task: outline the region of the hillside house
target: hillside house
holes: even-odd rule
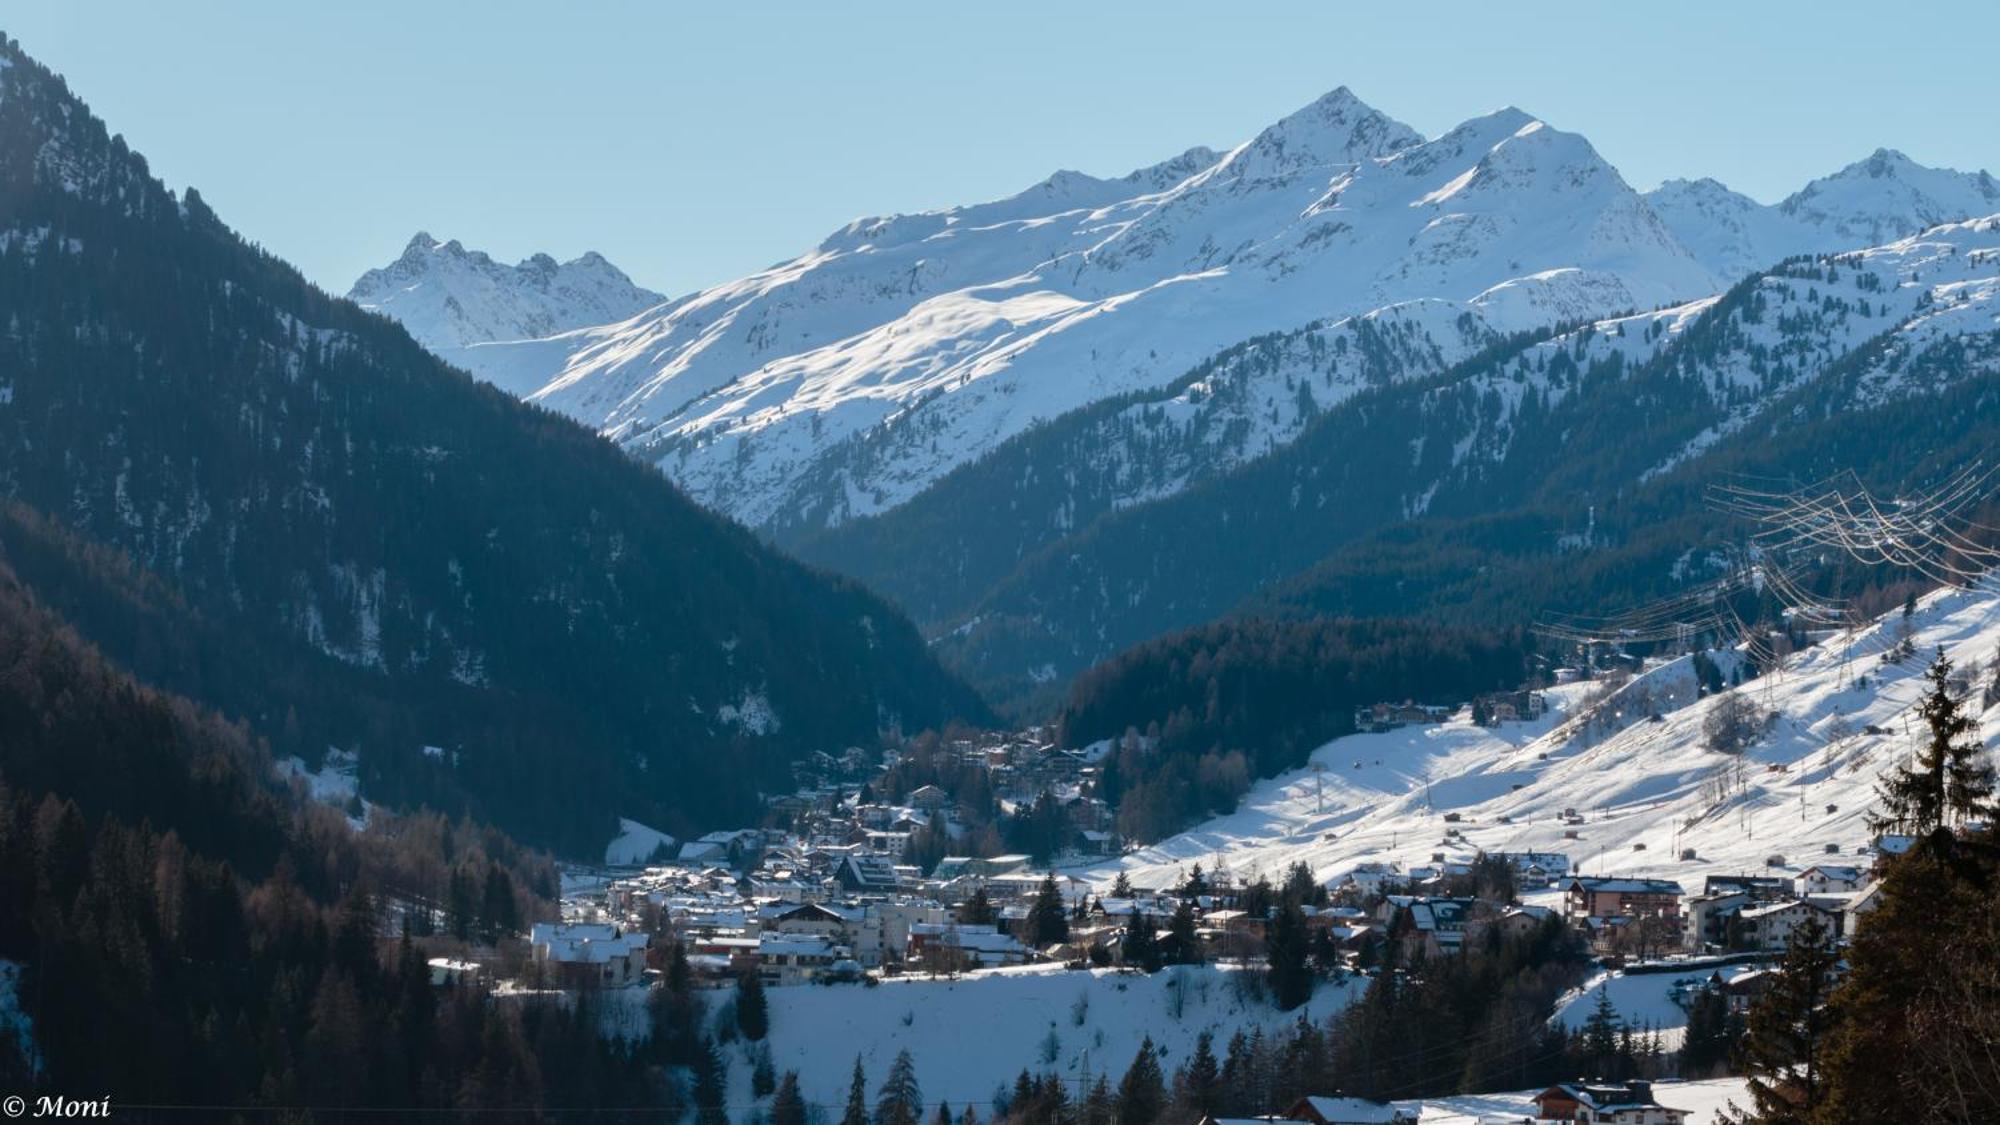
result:
[[[1746,895],[1753,901],[1763,902],[1780,900],[1791,897],[1793,893],[1793,880],[1780,876],[1710,875],[1704,881],[1703,894],[1741,893]]]
[[[1605,1125],[1683,1125],[1689,1115],[1689,1111],[1663,1106],[1655,1101],[1650,1083],[1636,1080],[1621,1085],[1566,1083],[1550,1087],[1534,1097],[1538,1120],[1601,1123]]]
[[[1471,898],[1421,898],[1393,894],[1387,898],[1379,912],[1390,940],[1399,943],[1402,960],[1409,961],[1456,953],[1462,948],[1476,900]]]
[[[1564,899],[1564,917],[1573,923],[1592,918],[1626,917],[1631,918],[1653,917],[1679,922],[1682,887],[1675,881],[1632,877],[1579,877],[1569,880]]]
[[[1517,885],[1526,888],[1548,887],[1568,877],[1571,872],[1571,860],[1567,854],[1530,852],[1498,852],[1494,857],[1508,863],[1515,873]]]
[[[1683,936],[1686,949],[1691,952],[1726,948],[1730,945],[1732,923],[1743,909],[1757,902],[1748,892],[1737,890],[1706,893],[1687,900],[1686,927]]]
[[[827,971],[838,961],[847,959],[846,950],[824,937],[805,935],[767,934],[758,938],[757,959],[759,974],[765,984],[779,986],[806,983]]]
[[[1308,1096],[1300,1099],[1286,1113],[1284,1119],[1322,1125],[1414,1125],[1419,1119],[1417,1110],[1396,1107],[1389,1103],[1366,1098],[1343,1096]]]
[[[1807,869],[1795,878],[1793,889],[1795,894],[1802,898],[1822,894],[1852,892],[1860,889],[1866,877],[1861,868],[1849,866],[1816,865]]]
[[[532,959],[564,987],[624,987],[642,983],[650,937],[643,932],[627,931],[610,924],[535,923],[529,934]]]
[[[902,889],[901,878],[891,857],[879,855],[850,853],[842,858],[832,875],[841,888],[850,893],[868,893],[892,895]]]
[[[1025,964],[1037,959],[1035,951],[995,926],[948,923],[918,923],[910,925],[907,960],[912,964],[942,971],[957,971]]]
[[[1760,904],[1743,908],[1737,917],[1743,944],[1749,948],[1765,950],[1784,950],[1794,932],[1815,917],[1830,937],[1839,933],[1840,919],[1837,913],[1810,901],[1793,901]]]

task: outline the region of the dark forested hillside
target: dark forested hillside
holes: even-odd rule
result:
[[[1356,707],[1417,696],[1425,703],[1458,704],[1478,693],[1518,686],[1530,669],[1525,638],[1396,621],[1233,619],[1166,636],[1124,652],[1079,677],[1060,713],[1059,736],[1065,745],[1080,746],[1106,738],[1118,741],[1105,766],[1099,794],[1118,806],[1121,832],[1138,839],[1154,840],[1203,816],[1232,811],[1251,780],[1301,766],[1312,749],[1352,730]]]
[[[553,910],[554,866],[492,831],[431,816],[378,815],[365,833],[352,830],[341,812],[275,786],[264,742],[243,726],[129,678],[42,605],[0,559],[0,959],[22,966],[17,996],[29,1038],[0,1034],[0,1084],[11,1093],[89,1091],[129,1112],[137,1107],[292,1106],[520,1111],[549,1105],[658,1103],[659,1073],[602,1041],[586,1010],[493,1004],[475,989],[437,991],[421,954],[394,939],[396,917],[422,932],[422,905],[440,903],[448,881],[477,880],[499,925]]]
[[[935,663],[908,621],[865,590],[782,559],[579,427],[477,384],[423,352],[397,326],[311,288],[286,264],[240,241],[191,190],[178,200],[52,76],[9,43],[0,49],[0,495],[20,505],[4,534],[47,595],[135,670],[269,730],[279,754],[317,759],[329,745],[358,751],[371,797],[461,806],[542,842],[582,851],[602,843],[620,812],[675,830],[747,818],[759,785],[777,780],[794,753],[867,738],[883,726],[983,716],[981,702]]]

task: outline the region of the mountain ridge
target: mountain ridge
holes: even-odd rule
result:
[[[938,665],[906,618],[861,587],[780,556],[581,427],[464,377],[386,319],[311,287],[287,264],[241,241],[191,189],[178,199],[55,77],[7,41],[0,59],[0,187],[11,207],[0,232],[0,300],[17,313],[0,347],[0,496],[60,525],[80,546],[42,552],[38,580],[98,632],[108,654],[169,689],[258,722],[287,754],[315,762],[332,747],[358,754],[364,793],[372,799],[469,811],[543,844],[599,855],[621,811],[675,828],[748,815],[760,788],[789,778],[789,758],[832,742],[864,741],[897,722],[920,726],[985,713],[977,697]],[[64,555],[94,556],[101,548],[168,583],[187,628],[153,628]]]

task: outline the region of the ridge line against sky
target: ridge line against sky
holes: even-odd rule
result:
[[[0,29],[57,72],[176,189],[192,184],[238,228],[335,293],[397,255],[418,228],[512,262],[541,251],[565,260],[596,249],[643,285],[673,296],[740,276],[807,250],[851,218],[1004,198],[1061,168],[1115,176],[1202,144],[1223,150],[1339,85],[1428,136],[1508,103],[1586,137],[1636,188],[1709,175],[1766,203],[1885,146],[1925,164],[1971,170],[2000,166],[2000,118],[1984,82],[2000,32],[2000,4],[1946,3],[1887,15],[1879,4],[1685,4],[1671,11],[1567,2],[1527,6],[1267,4],[1220,10],[1168,4],[1011,4],[1004,14],[903,3],[746,5],[735,11],[613,1],[572,7],[538,3],[277,5],[224,0],[187,7],[118,0],[25,0],[0,16]]]

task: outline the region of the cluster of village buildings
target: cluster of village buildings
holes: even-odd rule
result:
[[[815,845],[786,830],[760,829],[708,836],[683,859],[621,874],[566,898],[563,922],[537,924],[529,938],[534,960],[559,981],[617,987],[642,983],[661,968],[664,950],[678,943],[698,977],[720,984],[754,971],[769,986],[840,982],[902,972],[955,973],[1037,962],[1081,963],[1116,955],[1125,932],[1142,916],[1162,933],[1183,902],[1181,888],[1139,889],[1117,898],[1074,878],[1054,877],[1067,917],[1067,940],[1038,946],[1031,937],[1032,908],[1048,877],[1021,855],[944,858],[928,876],[879,849],[873,832],[856,842]],[[1557,917],[1601,956],[1631,961],[1691,954],[1780,952],[1795,929],[1814,919],[1838,938],[1875,902],[1873,868],[1821,863],[1794,875],[1708,875],[1697,892],[1668,879],[1576,874],[1564,853],[1499,853],[1513,871],[1516,887],[1549,905],[1489,901],[1470,892],[1473,861],[1438,858],[1428,866],[1363,863],[1327,881],[1327,904],[1304,908],[1316,948],[1333,950],[1353,967],[1452,955],[1496,929],[1505,936],[1528,935]],[[1241,884],[1218,871],[1190,901],[1203,960],[1252,962],[1264,955],[1267,919],[1238,907]],[[880,814],[900,818],[913,814],[922,791]],[[1887,836],[1877,851],[1893,854],[1904,842]],[[975,920],[966,907],[976,896],[986,910]]]

